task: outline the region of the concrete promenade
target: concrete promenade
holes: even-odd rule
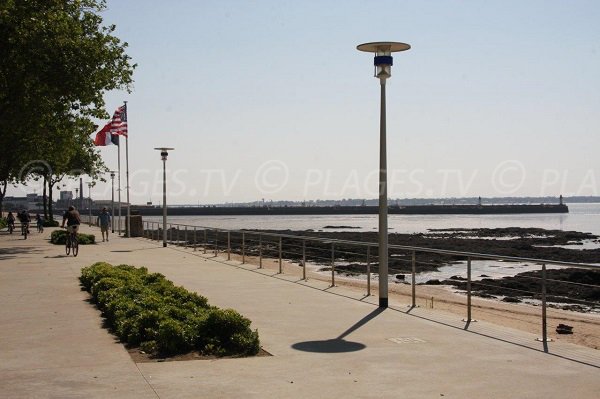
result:
[[[329,288],[325,282],[314,280],[303,282],[294,276],[218,258],[181,248],[162,248],[162,244],[143,239],[125,239],[111,235],[110,242],[80,247],[79,257],[64,256],[64,247],[49,244],[50,228],[42,234],[33,233],[26,241],[17,233],[0,232],[0,398],[416,398],[600,398],[600,351],[559,342],[549,342],[549,353],[544,353],[536,336],[478,321],[467,326],[455,316],[421,308],[412,309],[391,299],[390,308],[380,312],[376,305],[377,297],[364,298],[360,292],[344,287]],[[272,356],[237,359],[201,360],[173,362],[135,363],[121,344],[103,328],[99,312],[87,302],[88,294],[80,289],[77,279],[81,268],[97,261],[148,267],[152,271],[162,273],[177,284],[206,296],[212,305],[234,308],[253,321],[252,328],[258,328],[262,345]],[[92,232],[100,237],[99,229],[84,227],[82,232]]]

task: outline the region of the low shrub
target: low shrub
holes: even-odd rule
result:
[[[45,227],[57,227],[59,226],[59,222],[56,220],[44,220],[43,225]]]
[[[194,349],[206,355],[227,356],[246,356],[258,354],[259,349],[259,333],[250,329],[251,321],[232,309],[220,309],[209,305],[205,297],[176,286],[159,273],[148,273],[147,269],[124,265],[113,266],[103,261],[82,269],[80,280],[82,287],[90,293],[93,301],[102,312],[108,325],[121,341],[134,346],[138,346],[147,353],[165,355],[184,353]]]
[[[0,217],[0,229],[3,228],[7,227],[7,222],[6,218],[4,218]]]
[[[50,242],[56,245],[64,245],[66,241],[67,230],[60,229],[59,230],[55,230],[51,233]],[[78,233],[79,244],[84,245],[95,244],[95,235],[91,234]]]

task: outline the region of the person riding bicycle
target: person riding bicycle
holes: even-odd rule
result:
[[[17,214],[17,219],[18,218],[22,225],[22,231],[21,235],[24,235],[24,232],[26,228],[29,235],[29,224],[31,220],[28,212],[24,209],[22,211]]]
[[[78,211],[73,206],[69,206],[68,210],[64,213],[61,228],[65,228],[65,221],[67,225],[67,232],[77,235],[78,229],[81,222],[80,216]]]
[[[10,211],[7,216],[7,226],[11,232],[11,234],[13,229],[14,231],[15,225],[15,218],[12,212],[13,211]],[[12,227],[12,231],[11,229]]]

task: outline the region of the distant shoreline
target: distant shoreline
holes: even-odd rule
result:
[[[357,215],[378,214],[380,209],[376,206],[292,206],[270,207],[266,206],[248,207],[241,207],[199,206],[197,207],[169,207],[168,211],[170,216],[183,215],[212,215],[216,216],[225,215]],[[509,205],[436,205],[392,206],[388,207],[388,214],[514,214],[569,213],[568,206],[563,204]],[[131,209],[143,216],[158,216],[162,214],[162,208],[151,206],[136,206]]]

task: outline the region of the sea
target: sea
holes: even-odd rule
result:
[[[600,203],[578,203],[569,205],[569,213],[563,214],[519,214],[485,215],[388,215],[388,226],[391,233],[426,233],[431,229],[468,228],[499,228],[512,227],[537,228],[570,231],[588,232],[600,236]],[[278,215],[266,216],[262,215],[220,216],[190,216],[168,216],[168,223],[236,230],[242,229],[253,230],[303,230],[326,231],[378,231],[378,215]],[[144,216],[144,221],[162,222],[162,216]]]

